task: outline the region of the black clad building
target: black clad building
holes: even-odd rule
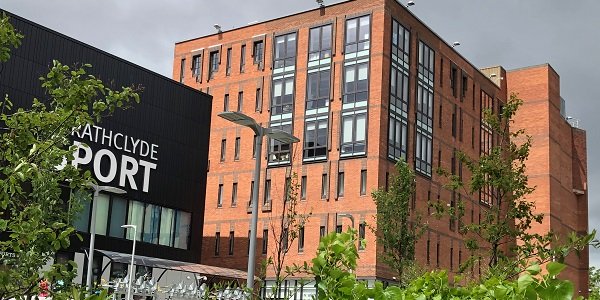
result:
[[[47,98],[38,79],[47,73],[54,59],[71,66],[87,63],[94,65],[90,72],[115,89],[133,85],[143,87],[140,104],[133,104],[131,108],[117,111],[94,126],[83,128],[74,136],[74,140],[87,144],[89,148],[82,147],[76,156],[76,163],[83,168],[92,170],[100,185],[119,187],[127,191],[125,195],[102,195],[98,201],[96,229],[96,249],[130,254],[133,234],[125,232],[120,226],[124,224],[137,224],[137,254],[144,256],[200,263],[211,108],[211,96],[200,92],[124,60],[9,13],[11,23],[24,35],[21,46],[12,52],[11,60],[0,64],[0,95],[8,94],[15,106],[29,106],[33,98],[43,99]],[[73,243],[71,253],[63,253],[82,264],[82,254],[89,242],[88,236],[84,234],[84,241]],[[90,208],[86,207],[76,226],[82,233],[89,230]]]

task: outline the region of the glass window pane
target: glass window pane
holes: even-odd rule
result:
[[[81,232],[88,232],[89,230],[90,217],[91,207],[91,202],[87,200],[83,199],[82,201],[81,199],[81,206],[82,204],[81,210],[75,218],[74,224],[72,225],[76,228],[75,229]]]
[[[319,51],[320,30],[320,29],[321,28],[314,28],[310,30],[310,43],[309,50],[310,52]]]
[[[128,219],[127,224],[133,225],[137,225],[137,232],[135,238],[136,240],[141,241],[141,234],[142,236],[144,209],[144,203],[136,201],[130,201],[129,204],[128,215]],[[128,239],[132,240],[134,236],[133,237],[134,229],[128,229],[126,235]]]
[[[368,40],[369,38],[370,28],[369,24],[370,22],[370,18],[369,16],[365,16],[365,17],[360,18],[359,40]]]
[[[122,238],[124,237],[124,229],[120,227],[126,224],[127,220],[127,201],[121,198],[112,196],[112,203],[110,220],[109,235],[113,237],[117,237]]]
[[[319,97],[327,97],[330,93],[329,89],[330,75],[330,71],[328,70],[320,72],[319,91]]]
[[[366,115],[362,114],[364,115],[360,115],[356,116],[356,141],[363,141],[365,140],[366,132]]]
[[[356,35],[357,23],[357,19],[351,19],[353,20],[348,20],[346,23],[346,44],[356,42]]]
[[[342,141],[343,143],[347,143],[352,142],[352,133],[353,121],[352,116],[347,116],[343,118],[343,124]]]
[[[177,216],[175,230],[175,241],[174,246],[183,249],[187,249],[188,245],[189,234],[191,221],[191,216],[189,213],[178,211]]]
[[[366,80],[368,75],[368,68],[367,64],[362,64],[358,66],[358,80]]]
[[[96,214],[96,226],[95,228],[96,234],[106,235],[107,231],[107,224],[109,208],[109,204],[110,196],[105,194],[99,194],[96,200],[98,201],[97,205]]]
[[[172,246],[173,231],[175,211],[172,209],[163,207],[161,213],[160,225],[159,244],[167,246]]]
[[[293,57],[295,56],[296,46],[296,36],[295,34],[291,34],[286,37],[288,37],[286,51],[287,51],[286,56],[287,57]]]
[[[311,99],[316,99],[318,96],[318,79],[319,81],[318,74],[320,73],[309,73],[308,76],[308,94],[309,92],[308,98]]]
[[[282,94],[282,85],[281,81],[275,81],[273,85],[273,92],[274,96],[281,96]]]
[[[322,28],[322,35],[321,33],[322,42],[321,49],[325,50],[326,49],[330,49],[331,47],[331,25],[327,25]]]
[[[150,204],[147,204],[145,211],[144,227],[143,236],[143,241],[146,242],[155,244],[158,243],[158,232],[160,217],[160,211],[162,207]]]

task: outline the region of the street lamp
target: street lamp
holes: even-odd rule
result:
[[[343,218],[345,217],[350,219],[351,221],[352,227],[353,229],[355,224],[354,222],[354,218],[352,214],[342,213],[338,213],[337,216],[339,218]]]
[[[129,277],[126,296],[126,300],[130,300],[131,298],[131,288],[133,280],[134,274],[134,269],[133,271],[134,264],[135,250],[136,244],[137,226],[128,224],[127,225],[123,225],[120,227],[127,229],[133,229],[133,243],[131,257],[131,262],[130,267],[128,272],[129,274],[128,278]]]
[[[250,246],[247,273],[247,286],[249,290],[253,290],[254,283],[255,253],[257,234],[258,208],[258,187],[260,180],[260,175],[262,148],[262,141],[264,136],[268,136],[281,142],[287,144],[295,143],[300,141],[298,138],[282,130],[262,127],[252,118],[240,112],[227,111],[219,113],[218,116],[239,125],[251,128],[255,133],[257,138],[255,142],[256,156],[254,175],[255,188],[253,189],[252,200],[253,205],[252,209],[250,241]]]
[[[100,192],[108,192],[118,194],[124,194],[127,192],[124,190],[119,188],[108,186],[102,186],[94,184],[88,184],[88,187],[92,188],[94,191],[92,206],[92,212],[90,230],[90,237],[87,269],[86,286],[87,292],[91,291],[92,275],[93,258],[95,243],[95,238],[96,214],[98,199]]]

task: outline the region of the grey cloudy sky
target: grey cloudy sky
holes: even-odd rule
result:
[[[416,5],[410,8],[419,18],[448,42],[460,41],[461,45],[457,50],[478,67],[501,65],[508,69],[549,62],[561,76],[561,93],[567,104],[567,114],[580,120],[580,127],[587,129],[588,147],[589,216],[590,228],[600,228],[600,197],[597,193],[600,164],[600,160],[596,155],[600,145],[600,102],[598,98],[600,94],[600,40],[598,32],[600,21],[596,14],[600,11],[600,0],[561,1],[557,0],[416,0]],[[253,21],[261,21],[316,7],[315,0],[232,0],[226,1],[186,0],[0,0],[0,8],[4,9],[162,74],[171,78],[174,42],[214,33],[213,24],[218,23],[224,30],[242,26]],[[591,264],[600,266],[600,251],[591,249]],[[325,4],[332,4],[333,0],[325,0]]]

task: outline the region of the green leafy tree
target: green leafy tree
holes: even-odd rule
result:
[[[54,256],[56,252],[69,246],[70,238],[76,233],[72,225],[74,215],[81,202],[90,198],[85,189],[92,179],[89,171],[81,172],[69,164],[63,162],[73,160],[74,147],[70,138],[73,129],[96,121],[133,101],[139,102],[139,97],[133,88],[125,87],[118,91],[112,90],[87,72],[89,65],[73,68],[54,61],[49,73],[40,79],[47,96],[44,100],[33,99],[29,107],[14,108],[7,94],[0,103],[0,213],[0,231],[2,235],[0,250],[4,255],[0,269],[0,299],[20,299],[37,293],[39,281],[44,277],[56,280],[72,278],[73,271],[55,264],[45,272],[40,271]],[[0,59],[6,61],[10,56],[11,47],[18,46],[22,37],[10,24],[8,18],[4,16],[0,22]],[[71,191],[69,199],[64,199],[65,191]]]
[[[410,278],[408,270],[415,267],[415,245],[428,226],[422,222],[420,214],[411,209],[411,200],[414,196],[415,190],[415,176],[413,172],[406,162],[399,160],[396,164],[397,175],[392,177],[388,191],[382,188],[372,193],[372,197],[377,206],[376,227],[370,229],[376,234],[378,243],[383,246],[382,257],[383,260],[397,275],[398,282],[402,285]]]
[[[600,300],[600,269],[599,269],[595,267],[590,267],[589,272],[589,299],[592,300]]]

